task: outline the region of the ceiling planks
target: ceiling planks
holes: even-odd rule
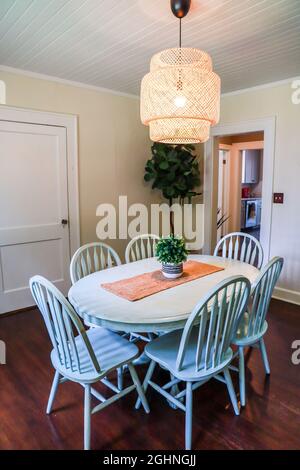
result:
[[[151,56],[157,51],[178,45],[178,22],[170,11],[169,0],[0,0],[0,64],[8,66],[132,94],[138,94],[141,79],[148,70]],[[191,12],[183,21],[183,45],[204,49],[212,56],[215,71],[221,76],[223,93],[300,75],[300,0],[193,0]]]

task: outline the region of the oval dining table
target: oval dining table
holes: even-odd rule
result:
[[[102,284],[129,278],[141,274],[153,271],[162,268],[156,258],[149,258],[99,271],[89,275],[79,280],[70,288],[68,296],[70,301],[79,315],[89,325],[101,326],[113,330],[131,333],[140,332],[158,333],[183,328],[188,317],[196,304],[217,284],[224,279],[234,275],[244,275],[252,284],[260,272],[257,268],[246,263],[219,257],[204,255],[191,255],[187,258],[223,268],[225,269],[154,294],[137,301],[130,301],[116,295],[101,287]]]

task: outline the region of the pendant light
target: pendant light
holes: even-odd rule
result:
[[[171,8],[173,13],[179,20],[179,47],[161,51],[152,57],[150,65],[150,73],[144,76],[141,85],[141,122],[150,127],[150,137],[153,141],[172,144],[181,144],[200,143],[209,140],[210,126],[216,124],[219,120],[220,96],[220,77],[212,71],[212,62],[210,56],[205,52],[198,49],[181,47],[181,20],[189,12],[191,0],[171,0]]]

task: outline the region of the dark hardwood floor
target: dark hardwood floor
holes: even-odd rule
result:
[[[210,381],[194,393],[193,449],[300,449],[300,367],[291,363],[291,342],[300,338],[300,307],[273,299],[269,315],[269,331],[266,336],[271,368],[271,377],[265,376],[259,353],[256,349],[248,354],[247,371],[247,384],[248,404],[239,417],[234,415],[225,387],[221,382]],[[0,338],[6,342],[7,352],[7,365],[0,365],[0,449],[81,449],[83,444],[83,390],[78,384],[66,383],[60,386],[52,414],[47,417],[45,410],[53,374],[49,356],[50,345],[42,319],[36,309],[0,319]],[[135,395],[131,394],[92,417],[92,449],[149,449],[182,449],[184,445],[184,414],[179,410],[174,410],[152,390],[149,396],[151,412],[148,416],[141,410],[134,410]],[[138,369],[140,377],[144,377],[145,367]],[[233,372],[235,385],[237,377]],[[160,371],[162,378],[166,372]]]

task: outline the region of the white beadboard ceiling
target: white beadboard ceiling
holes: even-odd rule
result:
[[[155,52],[178,44],[178,21],[171,13],[168,0],[0,0],[0,64],[8,66],[132,94],[138,94],[141,78],[148,71],[150,58]],[[212,56],[215,70],[221,77],[223,92],[233,91],[300,75],[300,0],[192,0],[192,8],[189,14],[183,21],[183,46],[190,46],[206,50]]]

